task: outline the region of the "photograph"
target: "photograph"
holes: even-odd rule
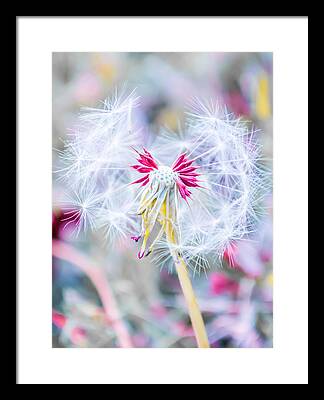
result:
[[[211,353],[219,348],[273,348],[273,283],[276,278],[273,273],[273,108],[277,98],[273,94],[273,52],[84,52],[52,51],[52,311],[52,335],[49,339],[53,348],[211,348]]]

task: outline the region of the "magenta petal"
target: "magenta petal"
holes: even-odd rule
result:
[[[186,161],[186,162],[179,165],[178,167],[174,168],[175,173],[176,172],[180,171],[184,168],[189,166],[193,163],[193,159],[192,161]]]
[[[145,175],[145,176],[131,183],[132,184],[140,183],[147,180],[148,182],[149,178],[149,175]]]
[[[147,180],[144,180],[141,186],[145,186],[149,181],[149,178],[145,179]]]
[[[143,173],[147,173],[152,171],[152,167],[145,167],[138,165],[132,165],[131,167],[138,171],[138,172]]]
[[[180,170],[179,169],[179,173],[190,173],[195,171],[196,170],[196,166],[189,166],[191,167],[183,168]]]
[[[152,171],[152,168],[148,167],[141,167],[137,169],[138,172],[143,173],[148,173]]]
[[[175,169],[183,160],[186,154],[184,153],[182,153],[175,161],[173,165],[172,164],[172,169]]]
[[[154,159],[152,155],[151,156],[151,152],[150,154],[145,148],[143,148],[144,154],[145,152],[145,157],[148,158],[150,158],[153,162],[154,160]]]
[[[152,155],[144,148],[143,147],[144,154],[141,153],[133,147],[132,148],[140,157],[140,158],[136,160],[147,167],[152,167],[156,169],[158,169],[158,166],[155,161]]]
[[[177,184],[179,191],[179,192],[182,198],[186,200],[187,197],[190,197],[191,193],[186,187],[184,183],[182,183],[180,179],[177,180]]]
[[[201,174],[194,172],[187,173],[185,172],[180,171],[178,174],[181,176],[190,177],[194,177],[201,176]]]
[[[180,178],[185,185],[191,187],[196,187],[198,186],[197,181],[196,179],[188,179],[181,177]]]
[[[155,161],[152,155],[144,148],[143,149],[143,150],[145,153],[144,157],[147,159],[154,168],[158,169],[158,166]]]
[[[151,165],[147,159],[142,156],[138,159],[137,160],[138,162],[147,167],[151,167]]]
[[[141,155],[139,159],[136,160],[141,163],[143,165],[147,167],[153,168],[157,169],[158,167],[156,163],[152,160],[149,158],[145,156]]]

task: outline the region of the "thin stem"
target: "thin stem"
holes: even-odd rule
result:
[[[115,299],[106,277],[103,271],[87,257],[68,244],[58,240],[53,240],[52,249],[53,255],[56,257],[71,263],[80,269],[83,273],[87,275],[94,285],[102,302],[103,308],[108,321],[112,326],[121,347],[126,348],[132,347],[132,342],[127,330],[120,316],[120,313]]]
[[[180,283],[187,305],[191,321],[197,342],[199,348],[208,348],[210,347],[206,330],[200,309],[192,286],[189,275],[187,267],[182,257],[178,255],[176,251],[172,248],[176,243],[174,231],[171,224],[168,221],[166,224],[166,235],[169,245],[171,254],[173,258],[177,272]],[[168,210],[167,213],[168,216]]]
[[[202,316],[196,298],[189,276],[187,267],[184,261],[181,257],[173,255],[175,265],[178,275],[181,287],[187,304],[190,317],[191,321],[198,345],[198,347],[203,348],[208,348],[210,347],[206,330]]]

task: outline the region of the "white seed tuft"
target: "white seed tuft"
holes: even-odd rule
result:
[[[165,164],[149,173],[149,183],[150,187],[168,188],[175,184],[178,176],[170,167],[181,152],[185,152],[199,167],[200,179],[202,188],[192,188],[192,196],[188,202],[183,201],[176,190],[174,200],[178,218],[175,222],[179,237],[176,251],[180,252],[194,272],[199,272],[214,264],[220,263],[225,250],[234,241],[247,239],[253,234],[257,225],[263,197],[269,190],[266,177],[267,173],[261,158],[261,147],[257,139],[258,132],[252,129],[247,122],[235,117],[218,104],[212,102],[204,103],[196,99],[192,108],[187,114],[187,125],[180,135],[163,131],[150,148],[152,155]],[[104,101],[101,109],[85,109],[80,116],[80,123],[65,144],[65,150],[58,154],[63,163],[58,172],[60,177],[75,195],[65,207],[76,210],[76,214],[71,213],[70,221],[78,224],[77,233],[88,228],[93,229],[103,229],[107,238],[113,242],[117,238],[126,237],[139,229],[136,214],[141,198],[147,187],[139,188],[129,184],[138,178],[138,174],[128,166],[134,161],[132,147],[138,148],[142,146],[140,137],[132,127],[132,115],[139,99],[134,93],[121,95],[116,91],[112,97]],[[154,258],[160,265],[170,259],[170,247],[163,236],[157,244]]]

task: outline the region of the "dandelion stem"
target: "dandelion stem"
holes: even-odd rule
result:
[[[167,223],[166,232],[167,239],[170,246],[170,251],[174,261],[180,283],[187,305],[191,321],[197,342],[199,348],[208,348],[210,347],[206,330],[200,309],[193,289],[186,264],[182,257],[178,255],[176,251],[172,247],[176,242],[173,228],[172,228],[171,224]]]
[[[210,347],[204,323],[196,298],[195,294],[193,290],[186,265],[183,259],[177,256],[174,260],[179,279],[184,296],[186,300],[189,312],[190,317],[195,334],[198,345],[201,348],[208,348]]]

